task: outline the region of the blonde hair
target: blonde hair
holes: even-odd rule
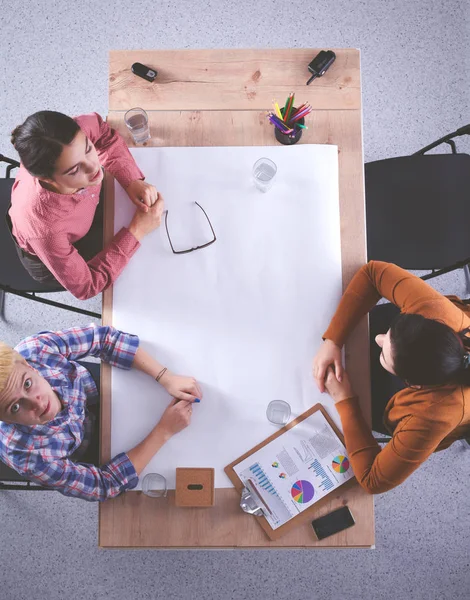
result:
[[[6,344],[0,341],[0,391],[3,390],[10,375],[13,370],[15,362],[22,359],[21,355],[12,348]]]

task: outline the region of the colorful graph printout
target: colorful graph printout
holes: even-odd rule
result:
[[[349,468],[350,464],[348,458],[342,455],[338,455],[333,459],[332,463],[332,467],[336,472],[341,473],[345,473]]]
[[[321,411],[317,410],[309,416],[262,446],[235,465],[234,469],[242,483],[249,482],[251,487],[256,491],[265,504],[264,516],[272,529],[276,529],[321,500],[327,495],[354,477],[345,447]]]
[[[314,496],[314,487],[309,481],[305,480],[299,480],[291,487],[291,494],[294,500],[299,503],[302,504],[310,502]]]

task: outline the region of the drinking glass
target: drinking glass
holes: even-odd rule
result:
[[[291,413],[291,409],[290,405],[286,402],[282,400],[273,400],[268,405],[266,414],[269,421],[275,424],[280,425],[285,425],[288,421],[290,417]]]
[[[125,123],[131,133],[136,144],[142,144],[150,138],[150,132],[148,124],[148,115],[142,108],[134,108],[127,111],[124,117]]]
[[[277,166],[273,161],[264,157],[258,160],[253,166],[252,173],[253,182],[258,189],[263,192],[267,192],[271,187],[277,171]]]
[[[164,476],[156,473],[148,473],[144,478],[142,482],[142,490],[145,495],[152,497],[165,497],[167,494],[167,484],[166,480]]]

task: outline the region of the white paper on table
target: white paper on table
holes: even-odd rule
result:
[[[204,391],[201,403],[194,405],[191,426],[174,436],[154,457],[141,475],[154,471],[166,476],[170,490],[175,487],[175,467],[215,467],[215,487],[232,487],[222,468],[277,430],[266,418],[266,407],[272,399],[283,399],[291,405],[293,418],[321,400],[337,425],[341,423],[330,397],[319,393],[312,379],[311,362],[320,345],[322,335],[334,313],[342,292],[337,147],[328,145],[301,145],[290,147],[223,147],[143,148],[130,150],[147,178],[164,196],[173,241],[173,224],[189,216],[196,199],[207,212],[218,239],[212,246],[177,256],[171,252],[163,220],[161,227],[147,237],[113,286],[113,326],[139,336],[143,347],[174,373],[195,376]],[[112,369],[112,412],[111,447],[113,456],[134,447],[151,431],[171,399],[163,388],[146,375],[135,370]],[[274,161],[279,168],[272,188],[265,194],[254,187],[251,178],[252,165],[264,155]],[[129,224],[135,209],[124,191],[116,182],[115,205],[115,233]],[[208,241],[202,220],[190,230],[189,247]]]
[[[317,411],[236,465],[234,470],[244,484],[250,480],[268,508],[265,512],[265,516],[272,529],[276,529],[314,504],[339,487],[354,476],[346,449],[321,411]]]

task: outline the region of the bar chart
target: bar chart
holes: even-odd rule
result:
[[[315,476],[321,479],[321,481],[318,487],[322,489],[326,492],[334,487],[334,483],[326,472],[323,467],[317,459],[315,459],[310,467],[315,474]]]
[[[264,471],[260,466],[259,463],[255,463],[255,464],[249,467],[249,469],[253,476],[256,482],[258,487],[273,495],[277,495],[277,491],[274,487]]]

